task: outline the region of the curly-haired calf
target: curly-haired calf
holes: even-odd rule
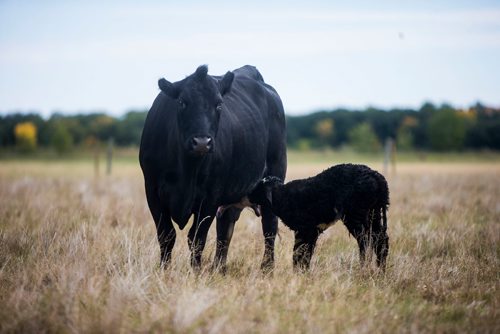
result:
[[[277,177],[268,177],[262,180],[248,197],[250,202],[271,208],[272,212],[281,218],[284,224],[295,232],[295,241],[293,259],[294,267],[307,269],[309,265],[319,235],[338,220],[342,220],[350,233],[356,238],[359,246],[361,265],[365,260],[366,249],[375,251],[378,266],[385,270],[386,259],[389,247],[389,239],[387,233],[387,220],[386,213],[389,203],[389,189],[384,176],[364,165],[346,164],[341,164],[329,168],[316,176],[305,179],[295,180],[285,184]]]

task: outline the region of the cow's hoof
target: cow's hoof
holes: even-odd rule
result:
[[[220,273],[218,274],[226,275],[227,273],[227,266],[226,264],[222,264],[218,263],[219,264],[213,263],[211,267],[210,268],[210,272],[213,273]]]
[[[170,260],[161,260],[159,264],[159,268],[162,270],[166,270],[169,269],[170,265]]]
[[[193,259],[191,259],[191,267],[194,273],[199,274],[201,271],[201,260]]]
[[[293,269],[296,274],[305,274],[309,272],[309,267],[308,265],[298,264],[299,265],[294,265]]]

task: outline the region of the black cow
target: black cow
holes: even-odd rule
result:
[[[193,213],[194,222],[188,234],[188,242],[191,252],[191,264],[195,269],[199,269],[208,231],[219,207],[237,202],[251,191],[264,176],[272,175],[284,178],[286,171],[286,127],[283,107],[279,95],[270,85],[266,84],[256,68],[248,65],[227,73],[223,77],[207,75],[208,69],[206,65],[197,68],[195,73],[178,82],[171,83],[161,78],[158,83],[161,90],[148,113],[142,135],[139,157],[144,176],[147,201],[156,225],[162,266],[169,262],[176,235],[172,219],[183,229]],[[217,214],[217,243],[214,266],[224,269],[235,222],[239,218],[242,208],[230,207]],[[262,211],[262,226],[265,242],[265,251],[261,267],[270,269],[274,264],[274,244],[277,231],[277,218],[268,208]]]

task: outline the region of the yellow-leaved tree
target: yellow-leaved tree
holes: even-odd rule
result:
[[[333,119],[324,119],[317,122],[314,129],[317,136],[322,146],[329,146],[331,140],[334,134],[334,123]]]
[[[23,122],[15,125],[14,131],[16,142],[16,144],[19,149],[23,151],[32,151],[36,148],[37,144],[37,129],[35,125],[31,122]]]

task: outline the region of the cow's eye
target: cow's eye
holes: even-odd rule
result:
[[[216,107],[216,111],[221,112],[222,110],[222,103],[217,103]]]
[[[186,104],[185,101],[179,98],[178,101],[179,105],[181,109],[185,109],[186,108]]]

